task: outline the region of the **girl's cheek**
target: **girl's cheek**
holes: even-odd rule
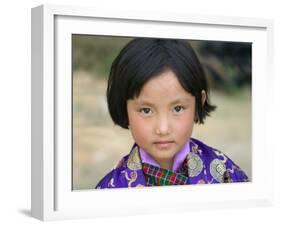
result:
[[[132,122],[133,123],[135,128],[143,127],[142,126],[142,125],[144,121],[141,117],[136,115],[133,119]]]
[[[182,118],[175,123],[176,126],[177,124],[177,131],[179,131],[181,133],[190,133],[188,132],[192,131],[194,124],[194,118],[192,117],[184,117]]]
[[[141,117],[137,116],[133,118],[132,117],[131,123],[131,127],[134,131],[136,133],[142,133],[143,131],[147,131],[151,126],[151,125],[148,121],[150,120],[144,119]]]
[[[137,125],[138,128],[138,132],[144,136],[145,136],[145,134],[149,133],[152,127],[151,124],[148,123],[144,121],[140,120]]]

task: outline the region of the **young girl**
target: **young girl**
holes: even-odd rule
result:
[[[215,108],[209,101],[207,82],[201,65],[191,46],[185,40],[143,38],[137,38],[128,43],[121,51],[112,65],[107,88],[107,99],[110,114],[115,124],[130,130],[135,142],[129,154],[124,157],[115,168],[106,175],[97,185],[97,189],[152,186],[220,183],[233,182],[243,182],[248,181],[246,174],[230,159],[221,152],[191,137],[194,123],[203,124],[205,119]]]

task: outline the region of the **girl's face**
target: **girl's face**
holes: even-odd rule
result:
[[[174,156],[190,138],[192,133],[194,123],[195,111],[195,97],[183,89],[174,73],[170,69],[149,80],[143,87],[138,98],[127,100],[127,106],[129,125],[132,135],[136,143],[152,157],[162,168],[171,169],[173,164]]]

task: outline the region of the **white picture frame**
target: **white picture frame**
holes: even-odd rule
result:
[[[270,145],[270,131],[268,123],[271,119],[271,114],[268,110],[272,104],[271,98],[273,77],[271,63],[273,59],[273,21],[264,19],[232,17],[210,16],[160,13],[112,10],[104,10],[92,8],[50,5],[44,5],[32,9],[32,147],[32,180],[31,213],[33,217],[43,220],[51,220],[94,217],[181,211],[200,209],[244,207],[249,207],[271,205],[273,201],[273,180],[266,172],[273,172],[273,149]],[[71,38],[72,33],[79,34],[89,34],[119,36],[130,36],[184,38],[188,33],[188,39],[235,41],[245,41],[253,43],[252,62],[252,149],[252,180],[248,183],[222,184],[207,186],[201,185],[191,186],[187,189],[183,186],[137,189],[119,189],[84,191],[72,191],[71,177],[72,173],[71,147]]]

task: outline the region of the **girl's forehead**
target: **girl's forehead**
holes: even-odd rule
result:
[[[134,102],[139,105],[172,105],[178,103],[193,103],[195,99],[195,97],[184,89],[182,87],[179,83],[178,81],[172,80],[162,80],[165,82],[159,82],[157,81],[161,78],[160,77],[157,79],[153,80],[145,86],[144,86],[139,95],[135,98],[134,97]]]
[[[140,91],[139,97],[147,97],[149,98],[155,96],[161,96],[166,97],[173,96],[171,97],[177,96],[181,97],[186,96],[193,96],[183,88],[174,72],[170,70],[163,72],[147,81],[143,86]]]

